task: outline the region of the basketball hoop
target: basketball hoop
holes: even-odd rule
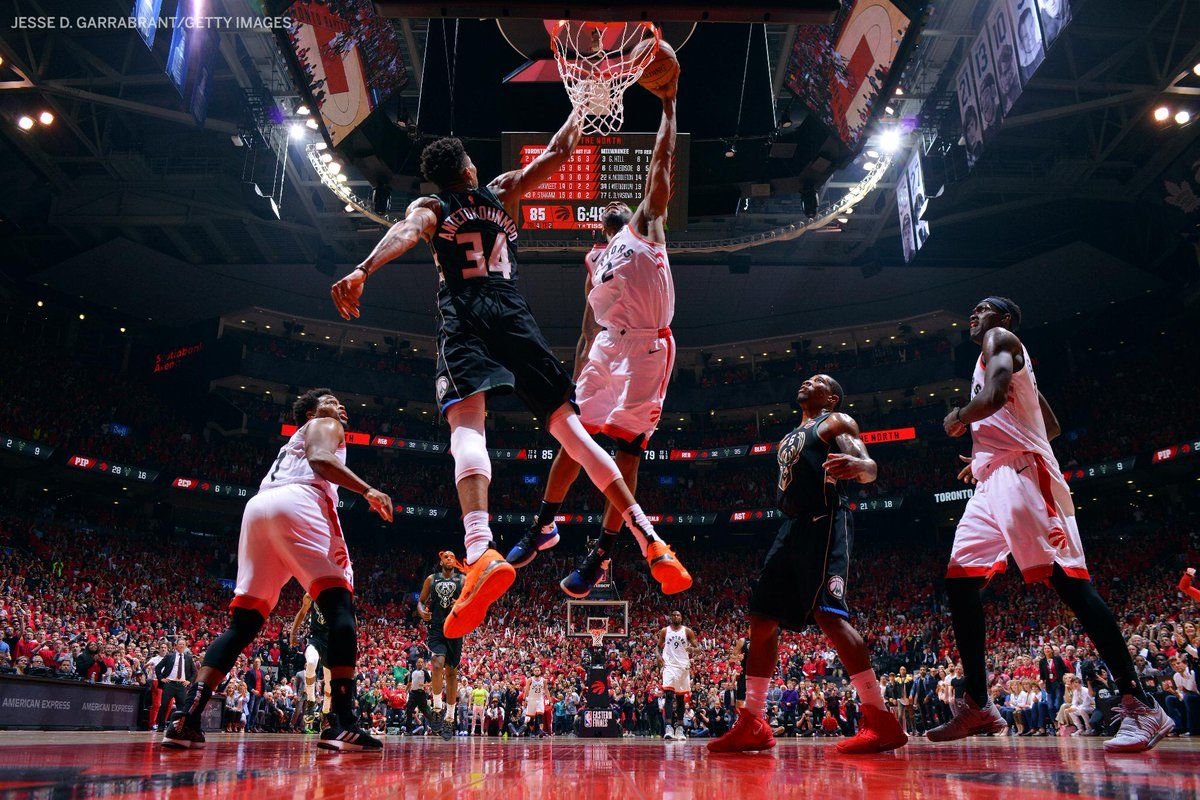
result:
[[[587,631],[588,636],[590,637],[593,648],[601,648],[603,645],[603,640],[608,631],[607,620],[605,619],[602,624],[596,624],[595,621],[590,621]]]
[[[590,22],[560,20],[551,32],[551,48],[568,96],[575,108],[583,114],[583,134],[605,135],[620,130],[623,123],[623,95],[626,89],[640,78],[643,72],[656,56],[661,32],[651,22]],[[653,47],[634,48],[637,44],[647,38],[653,38]]]

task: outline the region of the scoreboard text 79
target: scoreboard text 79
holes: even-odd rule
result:
[[[558,172],[521,200],[517,225],[522,232],[545,238],[562,237],[563,233],[600,231],[604,207],[612,201],[622,201],[634,209],[642,201],[656,134],[619,132],[610,135],[582,137],[571,157]],[[668,206],[668,229],[674,231],[687,229],[687,183],[690,137],[686,134],[677,134],[674,159],[672,196]],[[503,169],[507,171],[523,167],[544,151],[551,137],[549,133],[507,132],[502,134]]]

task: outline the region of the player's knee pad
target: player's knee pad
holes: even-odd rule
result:
[[[229,627],[212,642],[205,655],[202,665],[212,667],[224,674],[234,667],[238,654],[251,644],[265,623],[263,616],[257,611],[235,606],[231,611]]]
[[[451,429],[451,451],[455,465],[455,479],[456,483],[467,477],[474,475],[482,475],[490,480],[491,474],[490,459],[487,452],[484,424],[485,416],[484,394],[476,394],[456,403],[447,410],[446,417]]]
[[[319,655],[314,647],[310,645],[305,649],[305,675],[307,683],[315,681],[316,671],[319,661]]]
[[[328,665],[333,667],[356,666],[356,625],[354,611],[353,597],[350,591],[343,587],[330,587],[321,592],[316,599],[316,603],[329,624]]]
[[[603,492],[614,482],[622,476],[611,456],[595,442],[583,427],[577,414],[568,405],[564,405],[554,412],[549,419],[548,426],[550,433],[563,447],[574,461],[581,465],[594,485]]]

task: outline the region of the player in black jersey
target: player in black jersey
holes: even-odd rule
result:
[[[841,481],[874,482],[878,468],[867,452],[854,419],[837,411],[845,392],[832,377],[820,373],[803,382],[795,398],[803,413],[800,425],[781,440],[777,453],[778,468],[777,505],[786,518],[769,553],[749,603],[751,630],[745,666],[746,701],[731,732],[707,745],[712,753],[769,749],[776,742],[764,716],[767,687],[777,664],[780,627],[798,631],[815,622],[830,638],[863,704],[863,721],[858,735],[836,745],[841,753],[877,753],[903,746],[908,740],[894,716],[887,712],[865,642],[850,623],[846,597],[854,525]]]
[[[418,611],[422,619],[428,623],[427,646],[431,652],[433,708],[434,714],[432,721],[435,732],[439,732],[447,740],[453,737],[453,710],[457,701],[457,672],[461,659],[463,642],[462,638],[446,638],[443,629],[445,620],[462,591],[463,577],[461,565],[453,552],[447,550],[439,553],[440,569],[425,578],[419,598]],[[442,698],[443,678],[445,679],[446,697],[450,710],[450,719],[446,719]]]
[[[745,707],[746,693],[746,657],[749,651],[750,637],[743,637],[738,639],[731,651],[730,656],[731,662],[740,665],[735,684],[735,707],[740,708]]]
[[[445,636],[459,638],[483,623],[488,607],[512,585],[516,571],[495,549],[486,510],[491,471],[484,430],[487,393],[515,392],[612,503],[637,538],[661,545],[648,551],[650,568],[668,595],[691,587],[691,578],[659,538],[627,486],[611,456],[593,441],[581,424],[573,399],[574,382],[544,339],[526,301],[516,287],[517,211],[520,199],[551,177],[568,160],[580,136],[582,116],[574,111],[543,152],[524,167],[499,176],[486,185],[480,185],[474,164],[457,138],[442,138],[425,147],[421,157],[422,174],[439,188],[436,194],[416,199],[409,207],[404,220],[393,225],[365,260],[331,288],[334,303],[344,319],[358,318],[362,291],[370,275],[423,240],[429,243],[439,274],[436,400],[450,427],[457,488],[465,530],[467,575],[461,595],[444,623]]]
[[[304,653],[305,665],[305,700],[304,717],[307,728],[311,731],[314,726],[316,701],[315,694],[316,671],[319,664],[323,669],[323,685],[322,722],[326,719],[331,707],[331,675],[327,666],[329,626],[319,607],[313,601],[308,593],[303,596],[300,608],[294,619],[290,633],[290,644],[297,648],[299,640],[298,634],[301,623],[307,620],[308,632]]]

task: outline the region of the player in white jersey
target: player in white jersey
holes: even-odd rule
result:
[[[358,727],[354,713],[356,653],[356,628],[353,599],[353,573],[337,513],[337,487],[341,486],[363,495],[373,511],[388,522],[394,517],[391,497],[375,489],[346,467],[344,424],[348,422],[345,408],[328,389],[313,389],[301,395],[292,407],[298,429],[282,448],[256,495],[247,503],[243,516],[238,553],[238,574],[228,629],[213,641],[194,682],[188,687],[182,708],[172,715],[162,745],[180,749],[202,746],[201,715],[214,690],[234,665],[239,654],[252,643],[275,607],[281,589],[293,576],[305,587],[324,617],[328,630],[327,664],[332,695],[329,725],[322,733],[317,746],[334,750],[381,750],[383,744]]]
[[[534,666],[533,675],[528,679],[526,684],[524,716],[526,729],[530,737],[543,737],[547,734],[543,728],[545,709],[547,698],[546,680],[540,666]]]
[[[604,434],[616,442],[616,465],[633,492],[643,451],[658,426],[675,357],[675,344],[670,328],[674,310],[674,289],[666,246],[665,223],[670,196],[676,128],[675,97],[677,82],[659,91],[663,112],[648,171],[643,199],[635,211],[621,201],[607,204],[602,225],[608,245],[595,248],[585,257],[587,302],[575,361],[576,397],[583,426],[590,434]],[[509,552],[506,559],[517,568],[530,564],[539,551],[553,547],[559,540],[555,517],[570,487],[579,475],[580,465],[563,449],[553,462],[535,524]],[[622,514],[609,502],[603,518],[601,536],[574,571],[559,583],[565,593],[574,598],[586,597],[603,574],[621,528]],[[665,546],[660,554],[648,553],[656,578],[660,564],[665,572],[673,554]],[[691,577],[683,570],[672,578],[669,594],[691,586]]]
[[[697,644],[697,638],[693,630],[683,624],[682,612],[674,611],[671,615],[669,625],[660,630],[657,639],[660,651],[657,657],[658,664],[662,670],[662,689],[664,697],[664,739],[685,740],[683,725],[687,699],[691,692],[689,648]]]
[[[1014,332],[1022,319],[1020,309],[1010,298],[991,296],[977,304],[970,317],[969,333],[982,352],[975,370],[969,404],[951,411],[944,420],[945,431],[954,438],[972,432],[972,456],[959,477],[977,485],[956,530],[946,581],[946,591],[966,682],[964,696],[955,703],[955,718],[927,733],[930,741],[950,741],[981,733],[1000,733],[1008,727],[988,695],[985,655],[985,621],[981,597],[984,586],[996,572],[1003,571],[1011,553],[1027,583],[1046,581],[1078,617],[1116,681],[1123,699],[1115,711],[1122,724],[1116,737],[1105,742],[1105,750],[1132,752],[1150,749],[1173,730],[1174,724],[1154,699],[1143,690],[1116,618],[1092,585],[1080,542],[1073,504],[1049,442],[1060,433],[1059,423],[1038,389],[1031,356]]]

